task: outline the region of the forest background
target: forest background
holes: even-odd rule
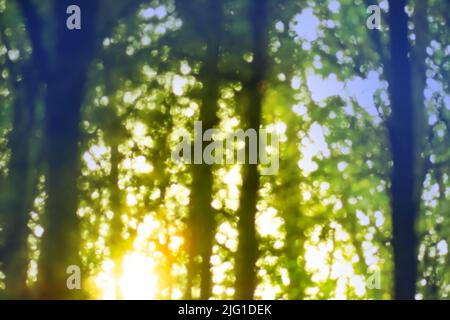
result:
[[[450,216],[450,149],[449,34],[450,2],[446,0],[364,0],[147,0],[111,1],[101,0],[0,0],[0,298],[181,299],[449,299],[450,290],[450,257],[448,253]],[[194,122],[201,120],[204,130],[215,128],[225,136],[240,129],[266,130],[279,137],[279,148],[267,150],[281,161],[277,173],[262,176],[258,164],[189,164],[173,161],[171,153],[183,136],[194,134]],[[377,5],[381,11],[380,29],[367,28],[368,6]],[[80,8],[82,29],[67,29],[70,5]],[[235,145],[249,153],[248,142]]]

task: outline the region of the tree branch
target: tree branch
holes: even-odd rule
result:
[[[27,31],[33,50],[31,59],[36,62],[34,65],[38,66],[41,76],[47,75],[47,65],[48,67],[47,55],[45,54],[45,50],[42,44],[42,27],[44,23],[37,11],[36,7],[31,0],[18,0],[18,5],[22,13]]]
[[[5,60],[5,64],[10,73],[9,80],[10,78],[11,86],[16,90],[18,90],[18,86],[17,77],[19,73],[15,65],[9,58],[7,54],[4,58]],[[1,25],[0,26],[1,31],[0,34],[0,39],[3,44],[6,48],[7,52],[11,50],[11,46],[8,38],[5,32],[5,28]]]
[[[122,6],[122,8],[114,15],[101,26],[97,34],[97,38],[101,40],[108,36],[112,32],[114,28],[117,24],[119,20],[123,19],[135,13],[139,8],[145,1],[139,0],[128,0],[126,5]]]

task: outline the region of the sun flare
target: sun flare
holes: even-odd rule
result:
[[[133,300],[148,300],[155,299],[157,291],[157,278],[154,272],[155,264],[153,260],[147,256],[137,252],[132,252],[124,256],[122,267],[122,273],[117,280],[113,275],[114,264],[111,260],[103,262],[103,270],[96,278],[96,283],[101,293],[101,298],[108,300],[118,299]]]

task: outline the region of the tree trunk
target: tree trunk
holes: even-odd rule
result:
[[[286,265],[290,280],[288,292],[289,299],[304,299],[305,295],[305,291],[310,281],[309,277],[305,269],[306,265],[304,256],[305,252],[304,248],[306,223],[304,214],[302,216],[301,199],[301,194],[299,184],[301,181],[300,172],[297,164],[299,156],[299,147],[297,142],[298,138],[297,136],[298,130],[295,124],[297,120],[290,112],[289,114],[291,121],[287,120],[287,136],[289,145],[286,145],[285,159],[281,159],[281,163],[279,175],[282,182],[280,185],[281,189],[279,193],[279,204],[284,203],[283,207],[279,207],[279,211],[283,213],[285,224],[286,235],[284,251],[285,251]]]
[[[25,70],[23,82],[17,86],[18,92],[14,106],[13,127],[9,142],[11,153],[11,157],[7,182],[6,203],[5,229],[6,235],[2,251],[2,259],[6,276],[5,280],[8,298],[19,298],[25,296],[28,261],[28,246],[27,241],[28,231],[28,218],[32,208],[34,192],[37,180],[36,166],[33,166],[32,144],[34,129],[36,100],[38,96],[39,83],[31,70]]]
[[[395,272],[395,286],[394,293],[396,299],[414,299],[416,290],[417,270],[417,238],[415,229],[416,219],[419,210],[421,183],[419,170],[420,166],[420,138],[417,131],[417,118],[418,113],[413,102],[413,92],[412,69],[409,57],[411,52],[408,40],[408,24],[404,0],[389,0],[390,51],[391,55],[389,66],[390,70],[389,89],[392,111],[389,128],[389,132],[393,159],[393,167],[391,175],[391,203],[393,222],[393,241]]]
[[[109,245],[111,252],[111,258],[114,263],[114,271],[116,299],[122,299],[122,296],[120,288],[120,277],[122,273],[123,252],[121,243],[124,241],[121,235],[123,227],[122,216],[123,205],[122,196],[122,192],[119,187],[119,165],[121,161],[121,155],[118,148],[118,144],[115,140],[111,145],[111,164],[110,183],[111,197],[110,195],[111,208],[114,214],[111,224],[111,229],[109,239]]]
[[[35,154],[37,150],[32,148],[35,125],[35,118],[37,101],[41,84],[38,74],[33,65],[38,59],[34,51],[29,60],[15,63],[7,59],[5,65],[9,69],[12,88],[15,92],[13,107],[13,121],[8,143],[11,154],[9,165],[8,175],[5,180],[5,192],[1,193],[0,204],[0,217],[4,231],[4,237],[0,250],[0,260],[3,264],[3,270],[6,275],[5,283],[6,287],[6,294],[8,298],[21,298],[26,296],[26,284],[28,261],[28,216],[32,208],[37,179],[37,166]],[[10,48],[9,39],[5,32],[6,26],[2,25],[2,40],[8,51]]]
[[[200,275],[200,299],[205,300],[211,298],[212,285],[211,265],[210,261],[216,225],[215,224],[214,211],[211,205],[213,193],[213,174],[211,164],[192,164],[192,179],[188,226],[189,257],[187,286],[185,296],[188,299],[192,298],[192,291],[197,275]],[[201,105],[200,116],[203,132],[216,126],[218,120],[217,116],[218,102],[220,91],[220,81],[219,68],[221,35],[223,28],[223,5],[221,1],[207,1],[207,9],[201,8],[196,9],[206,12],[199,21],[205,21],[198,27],[205,31],[201,36],[206,45],[206,55],[200,71],[200,79],[203,85],[201,96]],[[202,151],[206,146],[208,142],[202,142]],[[191,19],[191,16],[186,16],[186,19]]]
[[[91,61],[94,48],[95,21],[98,8],[98,1],[80,0],[76,1],[58,1],[55,5],[56,41],[52,63],[49,67],[45,112],[46,174],[46,188],[47,196],[44,226],[45,230],[42,241],[39,269],[39,283],[41,298],[67,298],[76,297],[80,292],[76,290],[68,290],[66,283],[68,276],[66,270],[71,265],[81,266],[79,255],[80,244],[79,221],[77,214],[77,179],[79,175],[79,155],[78,144],[80,131],[79,126],[81,110],[87,77],[88,68]],[[82,10],[82,30],[70,30],[66,28],[66,8],[71,4],[79,5]]]
[[[256,272],[255,267],[258,254],[255,219],[256,215],[257,196],[259,188],[259,176],[257,164],[245,164],[243,167],[243,183],[241,191],[240,202],[238,213],[239,220],[238,225],[238,249],[236,255],[236,272],[235,295],[235,299],[253,299],[256,283]],[[259,141],[259,134],[261,122],[262,105],[265,75],[267,64],[267,60],[266,53],[268,49],[268,4],[267,0],[253,0],[250,4],[250,17],[254,59],[251,66],[252,70],[252,74],[250,80],[244,84],[244,93],[247,97],[245,115],[244,121],[247,128],[256,130]],[[249,154],[249,146],[246,142],[246,153]],[[245,159],[249,160],[248,155]]]

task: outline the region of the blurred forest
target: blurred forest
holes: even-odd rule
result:
[[[450,2],[446,0],[147,0],[0,0],[0,299],[448,299],[450,295],[450,89]],[[257,164],[189,164],[172,161],[171,154],[183,135],[193,135],[195,120],[202,121],[204,130],[215,128],[226,134],[238,129],[266,129],[280,137],[279,170],[273,175],[262,175]],[[80,6],[82,30],[66,29],[67,9],[71,4]],[[368,5],[381,7],[381,31],[367,28]],[[70,290],[67,285],[69,265],[81,267],[81,290]]]

